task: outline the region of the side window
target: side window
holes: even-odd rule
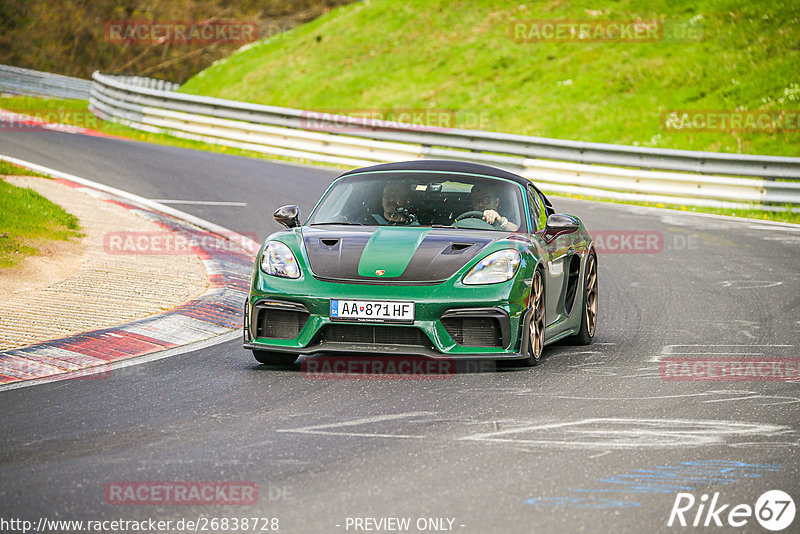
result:
[[[544,195],[540,192],[539,192],[538,196],[540,197],[541,203],[544,207],[546,217],[556,212],[553,208],[551,204],[545,199]]]
[[[543,204],[539,196],[533,187],[529,186],[527,189],[528,200],[532,225],[535,226],[535,231],[543,229],[546,223],[547,215]]]

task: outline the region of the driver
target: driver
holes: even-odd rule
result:
[[[372,216],[380,225],[393,224],[400,224],[419,225],[414,215],[409,213],[408,209],[411,203],[411,195],[408,187],[401,182],[389,182],[384,187],[382,193],[382,200],[383,214],[372,214]]]
[[[487,183],[480,183],[473,186],[471,193],[471,201],[473,210],[483,212],[483,220],[493,225],[497,220],[501,229],[507,230],[512,232],[518,229],[518,225],[508,220],[508,218],[500,215],[498,211],[500,200],[499,196],[493,186]]]

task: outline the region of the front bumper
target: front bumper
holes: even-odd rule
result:
[[[527,285],[514,281],[483,286],[466,286],[458,282],[449,281],[433,285],[412,286],[356,284],[322,281],[309,276],[296,280],[283,279],[256,273],[250,295],[245,306],[244,348],[295,354],[312,354],[321,352],[350,353],[406,354],[449,359],[519,359],[525,357],[521,341],[522,324],[527,305]],[[330,316],[330,298],[372,300],[399,300],[415,302],[415,319],[413,324],[368,323],[351,321],[331,321]]]

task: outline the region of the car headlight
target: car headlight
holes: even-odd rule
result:
[[[301,273],[296,259],[290,248],[283,243],[276,241],[270,241],[266,246],[261,257],[261,269],[266,273],[275,276],[289,278],[299,278]]]
[[[506,249],[491,254],[479,261],[463,278],[463,283],[469,285],[490,284],[504,282],[510,280],[514,275],[521,261],[520,253],[514,249]]]

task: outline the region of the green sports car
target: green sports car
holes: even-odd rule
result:
[[[515,364],[534,365],[540,361],[544,346],[565,338],[576,344],[591,344],[596,328],[597,304],[597,259],[592,239],[580,219],[572,215],[556,214],[548,199],[528,180],[507,171],[473,163],[425,160],[377,165],[345,172],[332,183],[302,226],[296,205],[279,208],[273,217],[287,228],[268,236],[257,257],[244,315],[244,344],[262,364],[288,364],[301,355],[336,352],[426,356],[431,358],[507,360]]]

